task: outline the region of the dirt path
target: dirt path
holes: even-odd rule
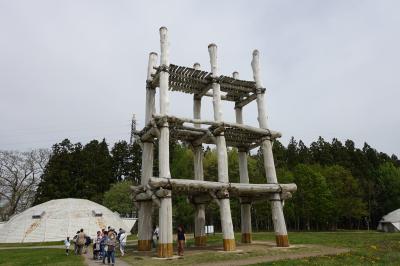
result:
[[[237,260],[231,260],[223,261],[208,263],[203,263],[197,264],[200,266],[234,266],[249,265],[261,263],[281,260],[296,259],[300,259],[309,257],[330,256],[337,255],[349,252],[351,249],[343,248],[325,247],[315,245],[320,249],[317,251],[312,251],[304,252],[297,254],[283,254],[263,256]],[[311,244],[307,246],[312,246]]]
[[[102,260],[93,260],[92,254],[91,250],[85,254],[81,255],[83,256],[85,260],[85,264],[88,266],[95,266],[104,265],[102,262]],[[130,265],[119,258],[115,258],[115,264],[113,265],[124,266],[128,266]],[[107,264],[107,258],[106,260],[106,265],[110,265],[112,264]]]

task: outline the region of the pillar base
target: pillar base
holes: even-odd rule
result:
[[[152,245],[152,240],[138,240],[138,251],[151,251]]]
[[[235,239],[223,239],[223,245],[224,251],[234,251],[236,250],[236,246]]]
[[[289,247],[289,244],[288,235],[276,235],[276,243],[278,247]]]
[[[195,246],[206,246],[207,240],[207,236],[199,236],[195,237]]]
[[[241,238],[241,243],[251,243],[252,241],[252,234],[250,233],[242,233]]]
[[[166,258],[174,256],[173,255],[173,244],[171,243],[159,243],[158,246],[158,257]]]

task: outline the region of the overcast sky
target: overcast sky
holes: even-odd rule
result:
[[[332,1],[281,1],[141,1],[82,1],[0,0],[0,149],[27,150],[32,148],[49,147],[65,138],[82,143],[105,137],[109,143],[129,138],[132,113],[137,115],[139,127],[143,127],[146,71],[149,51],[159,52],[159,26],[168,26],[170,43],[170,63],[189,66],[198,61],[206,71],[210,70],[207,45],[212,42],[217,43],[221,74],[230,75],[234,70],[239,71],[241,79],[252,79],[250,63],[253,49],[258,48],[261,54],[262,77],[267,90],[267,104],[270,128],[283,132],[282,141],[286,144],[291,136],[304,140],[307,145],[321,136],[330,141],[334,136],[343,141],[352,138],[360,148],[365,141],[382,152],[400,154],[400,118],[399,114],[400,84],[400,1],[358,1],[354,0]],[[192,115],[192,96],[171,92],[171,114],[187,117]],[[244,109],[244,122],[257,126],[255,102]],[[227,103],[224,107],[224,119],[234,121],[233,104]],[[203,118],[212,118],[212,106],[209,98],[203,105]]]

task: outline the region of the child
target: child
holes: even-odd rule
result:
[[[68,236],[65,241],[64,239],[64,243],[66,251],[66,255],[68,256],[69,254],[69,250],[71,243],[70,245],[70,240]]]

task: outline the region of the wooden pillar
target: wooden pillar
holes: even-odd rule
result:
[[[251,201],[247,199],[241,198],[241,243],[251,243],[252,239],[251,212]],[[238,151],[239,165],[240,183],[249,183],[248,167],[247,158],[247,149],[239,149]],[[236,123],[243,124],[242,107],[236,107],[235,110],[236,119]],[[233,78],[239,79],[239,75],[238,71],[233,73]]]
[[[223,234],[223,245],[225,251],[232,251],[236,249],[232,220],[231,213],[229,197],[219,200],[222,232]],[[214,120],[218,122],[222,122],[221,98],[220,85],[217,81],[218,76],[217,57],[217,46],[214,44],[210,44],[208,47],[210,58],[211,69],[213,81],[212,86],[213,94],[213,98]],[[218,182],[229,182],[228,171],[228,161],[226,144],[224,136],[222,132],[219,136],[216,136],[217,155],[218,165]]]
[[[195,204],[195,232],[194,230],[195,244],[197,246],[205,246],[207,239],[205,232],[205,204]],[[204,180],[203,165],[203,148],[201,144],[193,147],[194,157],[194,176],[195,180]],[[194,95],[194,99],[193,112],[194,119],[201,119],[201,96]],[[194,69],[200,70],[200,64],[196,63],[194,65]],[[197,128],[200,128],[202,126],[199,124],[193,125]]]
[[[280,197],[279,193],[275,193],[271,195],[270,201],[272,210],[272,216],[277,246],[280,247],[285,247],[289,246],[289,242],[287,232],[283,211],[283,206]],[[259,54],[258,50],[254,50],[253,54],[253,58],[251,64],[252,66],[254,79],[256,83],[257,93],[258,123],[260,127],[266,129],[268,128],[267,123],[267,118],[264,99],[265,91],[262,84],[261,79],[260,73]],[[267,183],[278,183],[277,179],[272,150],[272,144],[271,140],[265,140],[261,145],[263,155],[264,165],[266,173]]]
[[[160,231],[159,235],[158,254],[159,257],[172,257],[173,253],[172,215],[172,209],[171,192],[169,195],[160,199],[159,218],[159,227]],[[168,55],[169,51],[169,47],[167,32],[167,28],[161,26],[160,31],[160,37],[161,53],[160,68],[161,68],[159,85],[160,93],[160,115],[168,115],[169,109],[169,94],[168,90],[169,86],[169,74],[168,70],[169,64]],[[168,122],[165,120],[160,130],[159,147],[159,177],[171,178],[170,174],[169,157],[169,131]]]
[[[152,242],[152,224],[153,226],[152,215],[153,209],[151,200],[147,201],[143,201],[139,203],[138,222],[138,251],[150,251]],[[155,108],[155,88],[151,87],[150,84],[152,80],[151,74],[154,74],[155,72],[154,68],[156,65],[158,55],[152,51],[149,56],[147,75],[146,98],[145,123],[147,124],[150,120],[154,112]],[[153,152],[154,146],[153,142],[143,142],[142,163],[142,169],[141,184],[146,185],[149,179],[149,178],[153,176]]]

